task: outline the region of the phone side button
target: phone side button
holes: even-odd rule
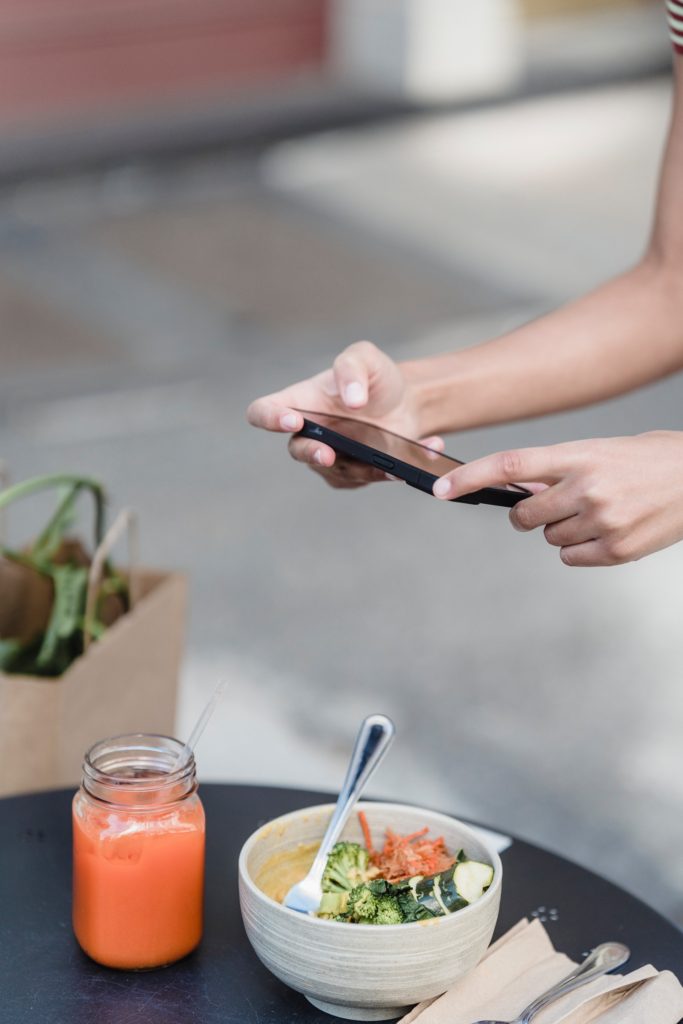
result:
[[[392,470],[396,467],[394,461],[384,457],[376,455],[373,455],[372,459],[373,465],[383,470],[388,471]]]
[[[416,470],[416,474],[413,480],[407,480],[410,486],[420,490],[424,493],[432,495],[432,490],[436,477],[429,475],[418,470]]]

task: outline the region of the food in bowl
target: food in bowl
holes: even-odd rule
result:
[[[477,901],[493,882],[494,870],[491,865],[467,857],[461,847],[454,855],[449,850],[443,836],[430,838],[428,825],[404,836],[387,827],[383,847],[376,850],[365,812],[361,810],[358,815],[364,842],[343,841],[336,844],[328,858],[322,881],[322,897],[317,917],[354,924],[391,925],[424,921],[454,913]],[[265,894],[282,903],[289,889],[307,874],[317,851],[317,844],[308,844],[274,854],[263,866],[255,882]]]
[[[469,858],[491,865],[494,879],[480,898],[456,913],[393,926],[365,927],[293,911],[262,890],[264,866],[278,855],[292,855],[288,870],[298,863],[298,874],[289,875],[292,883],[306,873],[335,807],[331,804],[302,808],[261,825],[245,842],[239,858],[240,905],[247,936],[257,956],[277,978],[306,996],[315,1006],[341,1017],[357,1020],[382,1020],[402,1016],[412,1004],[439,995],[476,966],[489,945],[497,918],[503,882],[503,865],[488,836],[449,816],[420,807],[380,802],[360,804],[378,842],[388,829],[404,837],[428,826],[431,836],[443,836],[448,851],[463,849]],[[366,844],[360,824],[355,814],[346,824],[340,840]]]

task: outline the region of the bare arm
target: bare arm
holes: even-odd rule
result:
[[[302,426],[301,408],[341,414],[354,413],[412,438],[578,407],[625,392],[683,368],[683,54],[676,57],[675,103],[662,172],[652,235],[644,257],[636,267],[575,302],[505,336],[467,350],[398,365],[369,342],[356,343],[340,354],[330,370],[253,402],[247,414],[255,426],[291,434]],[[539,481],[534,495],[520,502],[511,513],[512,524],[523,531],[543,528],[548,544],[559,548],[566,565],[612,565],[634,560],[683,539],[683,431],[663,431],[633,437],[590,440],[538,449],[501,452],[459,468],[438,480],[433,491],[438,497],[450,499],[487,486],[518,481]],[[290,440],[291,455],[318,470],[333,487],[357,486],[384,475],[374,469],[355,468],[352,478],[331,449],[317,441],[295,437]],[[440,437],[427,437],[429,447],[443,447]]]
[[[664,159],[652,237],[642,261],[633,269],[562,308],[497,339],[460,352],[403,364],[406,379],[415,386],[422,434],[438,433],[540,415],[588,404],[618,395],[683,368],[683,56],[677,56],[674,105],[669,137]]]

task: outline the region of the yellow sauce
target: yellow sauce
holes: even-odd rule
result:
[[[292,886],[303,879],[312,865],[319,843],[300,844],[296,847],[273,854],[263,865],[256,874],[254,880],[258,888],[266,895],[277,902],[282,903],[287,893]]]

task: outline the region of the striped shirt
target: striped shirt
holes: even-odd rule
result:
[[[676,51],[683,54],[683,0],[666,0],[668,18],[671,37]]]

